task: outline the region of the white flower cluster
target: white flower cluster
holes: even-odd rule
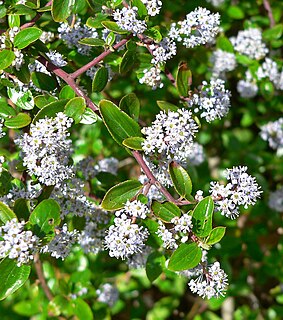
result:
[[[207,2],[212,4],[214,7],[218,7],[222,5],[225,1],[226,0],[206,0]]]
[[[153,58],[150,63],[152,63],[158,67],[163,64],[177,54],[177,47],[175,42],[171,39],[167,37],[165,37],[158,43],[151,44],[149,47],[151,51]]]
[[[63,67],[63,66],[67,65],[67,63],[64,59],[62,55],[58,52],[54,50],[55,51],[51,51],[47,53],[46,54],[49,59],[50,59],[53,64],[59,67]]]
[[[48,43],[52,41],[53,39],[54,41],[55,35],[53,32],[48,31],[43,31],[39,39],[44,43]]]
[[[115,215],[124,219],[126,219],[129,217],[133,217],[142,219],[146,219],[147,215],[149,214],[149,210],[147,206],[139,201],[139,200],[130,201],[128,200],[125,204],[124,208],[122,210],[116,211]]]
[[[96,254],[99,252],[104,250],[104,240],[106,232],[106,224],[108,224],[110,220],[110,216],[107,211],[103,210],[96,206],[95,212],[91,212],[86,218],[85,226],[82,232],[80,233],[78,241],[85,253],[92,253]]]
[[[83,24],[82,26],[80,19],[77,20],[77,21],[72,27],[66,22],[61,23],[58,29],[59,37],[61,39],[66,43],[69,48],[73,48],[73,47],[77,48],[79,53],[83,55],[89,55],[91,50],[90,46],[80,44],[79,41],[80,40],[84,38],[98,38],[98,33],[97,33],[95,28],[90,28]]]
[[[118,159],[114,158],[115,157],[111,157],[109,158],[105,158],[98,161],[94,168],[98,174],[100,172],[105,172],[113,174],[113,175],[117,175],[118,167],[119,163]]]
[[[260,30],[256,28],[250,28],[248,29],[239,31],[237,37],[231,37],[230,40],[232,44],[234,47],[235,51],[239,52],[240,54],[247,55],[249,58],[258,60],[264,57],[268,52],[268,50],[266,46],[262,41],[262,34]]]
[[[210,192],[216,206],[216,210],[221,212],[221,214],[229,218],[234,219],[239,216],[239,210],[238,206],[243,204],[245,209],[250,205],[254,205],[258,197],[259,199],[261,193],[259,185],[257,183],[255,178],[246,173],[248,167],[244,166],[242,167],[234,167],[231,169],[226,169],[226,176],[228,181],[231,181],[225,186],[221,185],[217,182],[211,182]]]
[[[57,231],[54,238],[46,245],[41,248],[41,252],[44,253],[50,253],[52,257],[54,257],[57,259],[61,258],[60,259],[64,260],[69,254],[72,248],[73,244],[77,241],[78,237],[78,231],[76,230],[72,231],[68,231],[68,229],[67,224],[65,224],[60,228],[56,229]]]
[[[212,77],[215,79],[220,78],[218,77],[224,78],[225,76],[225,72],[231,71],[235,69],[236,67],[236,59],[234,54],[229,52],[224,51],[220,49],[216,49],[218,50],[214,51],[210,59],[211,62],[213,66],[212,71]]]
[[[3,127],[4,119],[1,119],[0,117],[0,137],[1,139],[4,135],[5,137],[5,135],[7,133],[3,132]]]
[[[192,48],[199,45],[209,43],[207,42],[212,42],[219,30],[220,21],[220,17],[219,13],[212,13],[206,8],[199,7],[193,11],[186,15],[186,19],[177,23],[173,23],[169,32],[169,37],[180,42],[181,41],[186,48]]]
[[[113,307],[119,298],[119,292],[115,286],[109,283],[104,283],[106,284],[102,284],[96,291],[96,293],[98,296],[97,300],[101,302],[106,303],[109,307]]]
[[[5,160],[4,156],[0,156],[0,175],[2,173],[3,169],[3,164],[5,161]]]
[[[283,213],[283,187],[281,187],[281,188],[275,191],[270,193],[269,197],[268,204],[270,208],[276,211],[281,212]]]
[[[70,178],[73,174],[73,170],[68,164],[71,151],[71,140],[66,138],[70,135],[67,130],[71,127],[73,120],[60,112],[53,118],[39,119],[35,124],[31,124],[30,129],[30,134],[26,133],[20,138],[14,141],[22,149],[23,157],[23,163],[27,168],[29,174],[34,175],[38,178],[40,182],[46,185],[54,185],[59,183],[66,179]]]
[[[260,135],[263,140],[268,141],[269,145],[272,149],[278,150],[283,148],[283,117],[273,122],[269,122],[261,127],[261,130]]]
[[[51,195],[51,198],[55,199],[59,204],[61,208],[61,218],[63,219],[66,215],[71,214],[75,216],[79,216],[81,217],[89,215],[95,214],[96,209],[96,205],[92,202],[87,199],[84,193],[84,189],[85,183],[81,180],[77,178],[74,178],[57,184],[54,189]]]
[[[158,88],[162,88],[163,86],[163,84],[161,78],[161,72],[160,68],[154,66],[149,69],[144,69],[143,72],[144,73],[143,77],[139,79],[139,81],[141,84],[145,84],[149,86],[154,90]]]
[[[183,109],[180,109],[176,111],[168,111],[168,113],[162,111],[156,116],[156,120],[154,120],[151,127],[143,127],[142,132],[146,137],[142,145],[144,153],[148,155],[153,155],[156,153],[163,158],[170,160],[175,160],[177,161],[182,159],[182,154],[193,144],[193,140],[198,129],[197,123],[193,120],[191,111]]]
[[[6,49],[6,48],[11,46],[11,42],[13,43],[15,35],[20,32],[20,29],[18,27],[14,27],[10,29],[6,35],[4,34],[3,33],[0,37],[0,49]],[[16,48],[13,48],[13,51],[15,55],[15,57],[11,65],[15,67],[18,72],[24,63],[24,56],[20,50]]]
[[[276,62],[269,58],[265,58],[265,60],[262,64],[258,69],[257,71],[257,75],[258,79],[269,78],[272,83],[274,84],[277,89],[282,90],[283,90],[283,69],[280,74]]]
[[[228,286],[228,279],[227,275],[220,267],[219,262],[215,262],[210,266],[209,266],[207,271],[196,279],[192,279],[188,284],[191,291],[197,294],[203,298],[212,299],[210,298],[214,297],[218,298],[220,296],[224,296]]]
[[[224,84],[226,83],[222,80],[218,79],[216,80],[211,80],[209,84],[205,81],[203,81],[198,93],[193,94],[193,95],[189,102],[189,106],[195,106],[194,109],[195,112],[201,112],[200,115],[201,118],[205,118],[208,123],[216,119],[220,119],[225,116],[226,116],[229,110],[230,106],[230,98],[231,94],[229,90],[226,90]]]
[[[165,248],[174,250],[178,248],[178,246],[177,241],[186,242],[188,239],[188,235],[191,231],[193,227],[192,220],[192,216],[191,216],[187,214],[184,214],[180,217],[174,217],[171,221],[171,222],[174,226],[173,228],[169,229],[167,229],[165,225],[160,221],[158,221],[159,225],[158,229],[156,233],[161,239],[163,242],[163,247]]]
[[[253,79],[252,75],[249,70],[245,72],[246,79],[241,79],[237,84],[237,90],[242,98],[252,98],[256,96],[258,91],[258,87],[255,79]]]
[[[136,253],[142,251],[145,245],[144,243],[149,235],[148,230],[134,223],[133,224],[131,219],[127,219],[115,217],[114,221],[114,225],[111,225],[107,231],[104,244],[106,249],[109,249],[109,254],[111,257],[122,258],[123,260]]]
[[[134,35],[143,33],[147,28],[146,22],[142,20],[138,20],[137,18],[137,14],[138,8],[134,6],[135,7],[129,8],[124,7],[120,10],[121,9],[116,9],[113,14],[113,17],[117,24],[121,29],[126,30],[133,33]]]
[[[6,222],[4,226],[0,227],[0,259],[4,259],[7,255],[9,259],[17,259],[17,266],[19,267],[24,264],[28,263],[33,259],[33,255],[37,250],[37,246],[39,242],[38,236],[33,235],[32,231],[25,231],[24,228],[25,222],[18,222],[16,218]]]
[[[157,163],[154,161],[153,163],[148,157],[144,157],[144,159],[146,163],[150,170],[156,178],[163,186],[167,186],[169,187],[173,185],[168,169],[168,165],[170,161],[166,159],[158,159]],[[181,159],[184,155],[184,153],[181,153],[181,157],[179,156],[177,157]]]
[[[162,1],[158,0],[142,0],[142,1],[146,7],[149,16],[154,16],[158,14],[159,14],[162,6]]]

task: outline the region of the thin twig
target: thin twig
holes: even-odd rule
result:
[[[71,74],[69,76],[74,79],[76,78],[85,72],[92,67],[96,65],[100,62],[107,56],[112,53],[113,53],[113,51],[112,49],[108,49],[102,53],[90,62],[85,65],[77,70]],[[113,46],[112,48],[116,50],[126,44],[132,36],[133,35],[131,35],[124,39],[123,39]]]
[[[36,15],[31,21],[24,24],[19,28],[22,30],[29,27],[33,26],[40,18],[44,12],[38,12]],[[52,1],[50,1],[44,6],[46,7],[51,5],[52,3]]]
[[[47,284],[43,273],[42,264],[39,257],[39,256],[38,252],[34,257],[34,263],[36,272],[39,280],[41,284],[43,290],[45,294],[49,301],[51,301],[53,298],[54,297],[50,289]]]
[[[267,11],[270,23],[270,26],[271,28],[275,26],[275,22],[272,11],[270,4],[268,0],[263,0],[263,3],[264,7],[266,10]]]
[[[69,74],[49,61],[44,57],[40,56],[37,60],[44,65],[47,69],[55,74],[63,80],[75,91],[77,95],[84,98],[88,107],[98,114],[99,110],[98,107],[85,93],[76,83],[73,78],[71,78]]]

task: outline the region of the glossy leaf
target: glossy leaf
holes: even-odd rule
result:
[[[228,38],[224,36],[219,36],[217,39],[216,44],[218,49],[220,49],[224,51],[232,53],[234,52],[234,48],[232,44]]]
[[[209,235],[212,229],[212,219],[214,208],[214,203],[211,197],[209,196],[199,202],[193,211],[193,231],[197,236],[201,237],[205,237]]]
[[[72,99],[66,104],[64,113],[69,117],[74,119],[75,123],[79,123],[81,120],[86,107],[85,99],[81,97],[76,97]]]
[[[28,278],[30,273],[31,267],[27,265],[23,265],[19,267],[16,264],[15,260],[11,260],[7,258],[4,258],[0,263],[1,284],[0,289],[0,300],[4,299],[15,292],[17,290],[26,282]]]
[[[7,93],[12,102],[17,106],[24,110],[32,110],[34,107],[34,103],[33,96],[30,90],[24,91],[26,92],[20,91],[19,91],[15,88],[7,88]]]
[[[40,237],[44,237],[44,236],[52,234],[54,231],[54,227],[59,225],[60,221],[60,207],[56,201],[52,199],[46,199],[48,200],[44,200],[38,204],[32,213],[31,213],[29,221],[33,226],[33,230],[36,235]]]
[[[100,111],[104,122],[108,130],[112,136],[115,141],[121,145],[126,138],[133,137],[141,136],[139,125],[130,117],[124,112],[119,109],[115,104],[110,101],[106,100],[102,100],[99,104]]]
[[[40,109],[41,109],[52,102],[53,102],[57,101],[55,97],[51,96],[52,95],[44,94],[46,95],[41,95],[34,97],[34,102],[36,106]]]
[[[127,114],[135,120],[137,121],[139,117],[140,109],[140,102],[136,95],[134,93],[130,93],[130,94],[125,95],[120,101],[119,105],[120,109],[127,113]]]
[[[148,29],[144,32],[144,36],[145,35],[150,38],[154,40],[154,41],[158,43],[159,42],[162,40],[162,36],[160,32],[157,28],[153,27]]]
[[[82,113],[82,117],[80,121],[81,124],[92,124],[96,122],[97,120],[97,116],[90,108],[86,108],[83,114]]]
[[[129,32],[127,31],[122,29],[117,25],[118,24],[112,21],[104,21],[100,23],[107,29],[116,33],[121,34],[126,34]]]
[[[77,298],[72,302],[74,313],[78,318],[78,319],[91,320],[93,319],[93,315],[90,306],[85,301],[80,298]]]
[[[57,81],[52,77],[45,73],[41,72],[34,72],[31,74],[31,78],[35,86],[40,89],[49,92],[54,90],[57,86]]]
[[[283,24],[278,24],[271,28],[264,31],[262,34],[264,40],[268,41],[280,39],[281,35],[282,37],[283,29]]]
[[[61,90],[59,94],[59,99],[71,99],[75,97],[76,95],[73,89],[68,85],[64,86]]]
[[[75,0],[53,0],[52,2],[51,11],[54,21],[58,22],[62,22],[64,21],[70,16],[72,7],[74,4]]]
[[[177,111],[179,108],[177,106],[166,101],[162,101],[161,100],[157,101],[157,104],[160,109],[164,111]]]
[[[17,218],[14,212],[5,204],[1,202],[0,203],[0,220],[5,224],[6,222],[11,220],[15,218],[16,220]]]
[[[126,139],[121,143],[125,146],[131,149],[136,150],[142,150],[142,144],[145,140],[144,138],[140,137],[131,137]]]
[[[206,244],[211,245],[212,245],[219,242],[223,237],[225,235],[226,227],[223,227],[219,226],[221,227],[216,227],[213,229],[211,231],[206,241]]]
[[[0,70],[4,70],[5,69],[11,65],[15,57],[15,55],[13,51],[4,49],[0,53]]]
[[[175,271],[179,271],[191,269],[195,267],[200,263],[202,256],[202,251],[200,247],[195,243],[189,243],[191,244],[183,243],[174,251],[174,252],[169,261],[168,268],[170,270]]]
[[[9,192],[9,191],[12,187],[11,182],[13,179],[13,178],[9,172],[9,171],[5,169],[2,166],[1,170],[3,171],[0,174],[0,196],[3,196]]]
[[[192,185],[192,183],[189,175],[185,169],[181,166],[175,162],[171,162],[169,165],[169,172],[175,189],[178,194],[183,197],[187,199],[191,199]]]
[[[104,46],[105,44],[104,40],[100,39],[92,38],[84,38],[80,40],[79,39],[79,43],[84,45],[91,46]]]
[[[176,83],[177,89],[180,95],[180,96],[187,97],[188,95],[189,90],[191,82],[192,82],[192,74],[189,68],[188,67],[186,62],[181,62],[178,67],[178,69],[176,79]]]
[[[107,84],[108,82],[108,69],[103,66],[96,71],[96,72],[93,79],[92,84],[92,91],[95,92],[99,92],[103,90]]]
[[[119,70],[120,73],[125,73],[131,70],[132,69],[135,62],[135,55],[136,57],[135,51],[129,50],[127,50],[124,54],[122,58],[122,59]]]
[[[163,270],[165,266],[165,257],[159,252],[153,252],[148,256],[146,264],[146,274],[150,282],[152,282],[158,278],[163,271]]]
[[[64,112],[65,106],[68,101],[67,99],[61,99],[63,100],[58,100],[50,103],[40,110],[36,115],[33,120],[33,124],[34,123],[40,119],[44,119],[46,117],[50,117],[48,118],[55,117],[58,112]]]
[[[4,118],[11,116],[15,116],[16,114],[16,113],[15,109],[10,106],[4,102],[0,102],[0,116]]]
[[[145,4],[140,0],[132,0],[132,5],[136,7],[137,9],[138,7],[138,15],[139,17],[143,17],[147,15],[147,10]]]
[[[181,213],[181,211],[178,206],[170,202],[166,202],[162,203],[159,202],[154,200],[152,203],[151,208],[154,214],[163,221],[169,223],[170,223],[173,218],[176,217],[180,217]]]
[[[117,210],[123,208],[126,202],[134,197],[143,187],[143,186],[139,181],[135,180],[128,180],[123,182],[116,185],[110,189],[108,191],[105,195],[101,204],[102,208],[103,208],[110,211]]]
[[[39,39],[43,31],[35,27],[30,27],[20,31],[19,33],[15,35],[14,42],[14,46],[19,49],[22,49],[26,47],[37,40],[38,39]]]
[[[19,129],[25,127],[29,125],[31,121],[31,119],[29,115],[25,113],[18,113],[17,115],[11,118],[7,118],[4,123],[6,127],[13,129]]]

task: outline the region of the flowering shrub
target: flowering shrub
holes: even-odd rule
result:
[[[280,54],[283,44],[282,3],[264,1],[206,1],[186,2],[178,0],[174,2],[138,0],[124,1],[74,0],[10,0],[0,2],[0,269],[1,276],[0,303],[1,319],[17,318],[48,319],[218,319],[221,311],[229,313],[227,317],[237,319],[252,318],[279,319],[282,315],[282,270],[281,266],[282,228],[279,215],[282,210],[282,165],[283,125],[281,92],[283,88],[282,58]]]

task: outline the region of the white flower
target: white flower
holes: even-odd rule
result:
[[[3,132],[3,127],[4,119],[1,119],[0,117],[0,137],[1,139],[4,135],[5,137],[5,135],[7,133]]]
[[[152,67],[148,70],[149,69],[145,69],[143,70],[144,76],[138,80],[142,85],[143,83],[149,86],[154,90],[157,88],[162,88],[163,86],[163,84],[161,78],[161,72],[160,68],[156,67]]]
[[[148,13],[148,15],[153,16],[154,16],[160,13],[161,8],[162,4],[162,1],[158,0],[142,0],[142,1],[145,5],[147,9]]]
[[[119,292],[115,286],[109,283],[106,283],[102,285],[96,291],[97,296],[98,294],[98,301],[105,303],[110,307],[114,306],[119,297]]]
[[[226,72],[234,70],[236,67],[236,58],[234,54],[232,53],[226,52],[220,49],[215,50],[212,55],[210,60],[213,66],[212,71],[212,75],[214,79],[216,79],[220,77],[222,78]]]
[[[279,212],[283,212],[283,187],[281,187],[281,188],[275,191],[270,193],[269,197],[268,204],[270,208]]]
[[[53,64],[59,67],[63,67],[63,66],[67,65],[67,63],[64,59],[62,55],[58,52],[54,50],[55,51],[51,51],[47,53],[46,54],[49,59],[50,59]]]
[[[177,48],[176,44],[172,39],[165,37],[159,43],[151,44],[149,47],[152,52],[153,60],[152,58],[151,63],[155,64],[157,67],[157,71],[159,66],[163,64],[177,54]],[[154,72],[157,73],[157,72],[158,71]]]
[[[272,149],[282,149],[283,147],[283,118],[279,118],[279,119],[273,122],[269,122],[261,127],[261,130],[260,135],[263,140],[268,141],[269,145]]]
[[[130,216],[138,218],[145,219],[149,213],[149,210],[147,206],[139,201],[139,200],[130,201],[128,200],[125,205],[124,210],[127,215]]]
[[[159,225],[158,229],[156,233],[161,239],[163,242],[162,246],[165,248],[174,250],[178,248],[178,246],[176,242],[175,236],[172,231],[166,228],[164,224],[160,221],[158,221]]]

